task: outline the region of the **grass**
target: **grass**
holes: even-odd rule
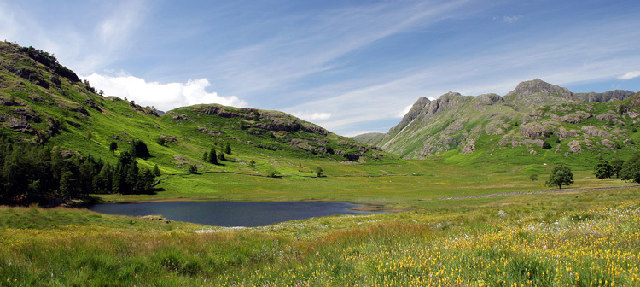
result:
[[[140,219],[132,226],[128,217],[96,214],[85,210],[21,208],[0,208],[0,225],[12,227],[0,229],[0,280],[3,286],[72,285],[99,285],[108,284],[150,286],[186,285],[193,286],[345,286],[367,285],[384,286],[412,285],[521,286],[592,286],[636,285],[639,279],[640,189],[604,191],[586,191],[567,194],[540,194],[466,200],[436,200],[427,208],[397,213],[356,216],[334,216],[239,230],[174,222],[168,228],[165,223]]]

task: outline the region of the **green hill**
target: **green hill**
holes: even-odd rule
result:
[[[173,173],[185,172],[189,165],[196,165],[203,170],[239,170],[249,165],[261,167],[261,163],[270,162],[279,157],[302,158],[335,161],[367,161],[383,157],[384,153],[350,139],[338,136],[318,126],[281,112],[255,109],[227,107],[213,104],[180,108],[163,113],[152,108],[139,106],[134,102],[111,97],[103,97],[86,81],[81,81],[75,73],[59,64],[55,58],[46,52],[9,43],[3,41],[0,45],[0,131],[3,136],[16,140],[49,144],[73,152],[100,157],[113,162],[115,157],[108,148],[113,141],[123,150],[135,140],[141,140],[148,144],[152,158],[140,161],[140,165],[150,167],[158,163],[164,172]],[[214,146],[221,153],[228,143],[232,151],[222,166],[216,166],[203,162],[202,155]],[[287,166],[275,166],[285,172],[289,172]]]
[[[528,161],[552,161],[562,159],[592,160],[600,154],[613,158],[620,154],[627,154],[637,149],[640,135],[637,130],[639,109],[631,103],[639,97],[630,91],[614,91],[602,93],[573,93],[564,88],[546,83],[540,80],[532,80],[521,83],[504,97],[492,93],[475,97],[466,97],[454,92],[450,92],[433,101],[423,98],[419,98],[399,124],[384,134],[368,134],[355,137],[360,142],[374,145],[384,150],[408,159],[419,159],[436,155],[456,161],[467,161],[471,159],[494,162],[513,162],[522,159]]]

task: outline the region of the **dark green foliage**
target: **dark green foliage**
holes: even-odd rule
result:
[[[538,179],[538,175],[536,174],[531,174],[530,176],[530,180],[533,181],[537,181]]]
[[[612,177],[614,173],[612,167],[607,160],[602,160],[595,166],[594,171],[596,178],[601,179],[607,179]]]
[[[616,178],[620,178],[620,175],[622,167],[625,161],[617,159],[616,160],[612,160],[610,164],[611,165],[613,174],[615,174]]]
[[[110,151],[113,152],[117,150],[118,149],[118,145],[117,142],[111,142],[109,148]]]
[[[154,164],[153,175],[157,177],[161,175],[160,169],[159,168],[157,164],[155,166]]]
[[[230,143],[226,143],[225,146],[224,152],[225,154],[229,154],[229,155],[231,154],[231,150]]]
[[[636,154],[629,160],[625,162],[624,163],[621,168],[620,174],[620,178],[624,180],[631,180],[637,183],[640,183],[640,154]]]
[[[139,173],[136,160],[127,152],[122,153],[115,168],[91,156],[83,157],[78,154],[63,157],[60,150],[54,149],[41,145],[11,142],[5,139],[0,139],[0,204],[19,205],[27,205],[33,203],[37,203],[43,206],[55,206],[73,199],[82,199],[93,193],[104,193],[119,192],[127,194],[134,193],[148,193],[152,191],[155,176],[148,168]]]
[[[323,171],[324,173],[324,171],[322,167],[316,167],[316,171],[315,169],[316,175],[318,177],[324,177]]]
[[[218,161],[224,161],[226,160],[223,152],[222,152],[217,155],[218,159]]]
[[[197,174],[198,170],[197,171],[197,166],[193,165],[190,165],[188,170],[190,174]]]
[[[549,142],[545,141],[543,144],[543,147],[541,148],[546,149],[551,149],[551,144]]]
[[[563,185],[569,185],[573,184],[573,174],[570,167],[560,164],[553,168],[551,172],[549,179],[546,183],[550,186],[558,186],[559,189],[561,189]]]
[[[153,184],[155,177],[152,172],[147,169],[140,171],[137,165],[137,158],[127,151],[120,154],[114,173],[112,187],[113,185],[113,192],[123,194],[147,194],[153,192]]]
[[[203,154],[202,160],[206,162],[208,162],[208,154],[209,153],[205,152]]]
[[[208,155],[208,159],[207,162],[218,165],[218,158],[216,153],[215,148],[211,148],[211,149]]]
[[[133,157],[137,157],[145,159],[150,157],[151,156],[148,149],[147,144],[140,140],[134,140],[132,144],[131,150],[131,154]]]

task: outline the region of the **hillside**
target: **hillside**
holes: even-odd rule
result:
[[[495,94],[488,94],[472,97],[450,92],[433,101],[423,98],[418,99],[399,124],[384,134],[368,134],[355,137],[360,142],[373,145],[404,158],[424,158],[431,155],[456,156],[460,154],[492,154],[500,149],[502,154],[510,154],[509,150],[525,151],[532,155],[542,154],[549,158],[565,157],[586,151],[612,153],[637,149],[636,143],[640,143],[640,135],[637,130],[638,108],[632,104],[639,96],[630,91],[614,91],[602,93],[573,93],[565,88],[549,84],[537,79],[520,83],[515,89],[503,97]]]
[[[227,107],[215,104],[186,107],[162,113],[152,108],[139,106],[135,102],[111,97],[105,97],[86,81],[81,81],[75,73],[62,65],[51,54],[30,47],[26,48],[11,43],[1,42],[0,47],[0,130],[1,136],[15,140],[48,144],[70,152],[96,156],[112,162],[116,158],[109,148],[111,143],[116,142],[121,150],[125,149],[135,140],[143,140],[149,147],[152,157],[146,160],[139,159],[141,165],[148,167],[158,164],[165,173],[184,173],[189,165],[195,165],[204,170],[220,170],[235,171],[248,168],[253,173],[264,173],[271,169],[298,170],[284,166],[270,166],[279,158],[303,158],[334,161],[366,161],[383,157],[384,153],[350,139],[338,136],[318,126],[281,112],[255,109]],[[231,146],[232,152],[222,166],[214,166],[203,162],[202,155],[214,146],[220,153],[227,143]],[[310,167],[306,173],[312,174]]]

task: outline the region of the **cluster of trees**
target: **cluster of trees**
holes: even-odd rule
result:
[[[152,193],[155,179],[160,173],[156,165],[153,171],[145,168],[141,169],[137,166],[136,158],[129,150],[121,153],[115,166],[91,156],[84,157],[75,153],[71,153],[43,145],[20,143],[15,143],[3,138],[0,142],[0,204],[17,205],[28,205],[32,203],[37,203],[46,206],[55,206],[73,199],[82,199],[93,193],[120,193],[124,194],[145,193]]]
[[[223,146],[222,142],[220,145],[221,151],[220,150],[219,154],[213,146],[209,152],[204,152],[203,155],[202,160],[209,163],[217,165],[221,164],[220,163],[220,161],[225,161],[225,154],[231,155],[231,145],[228,143],[224,144]]]
[[[594,168],[594,173],[597,178],[602,179],[613,178],[614,176],[623,180],[631,180],[637,183],[640,183],[640,154],[637,154],[627,161],[618,160],[614,160],[610,162],[605,160],[601,160]]]

